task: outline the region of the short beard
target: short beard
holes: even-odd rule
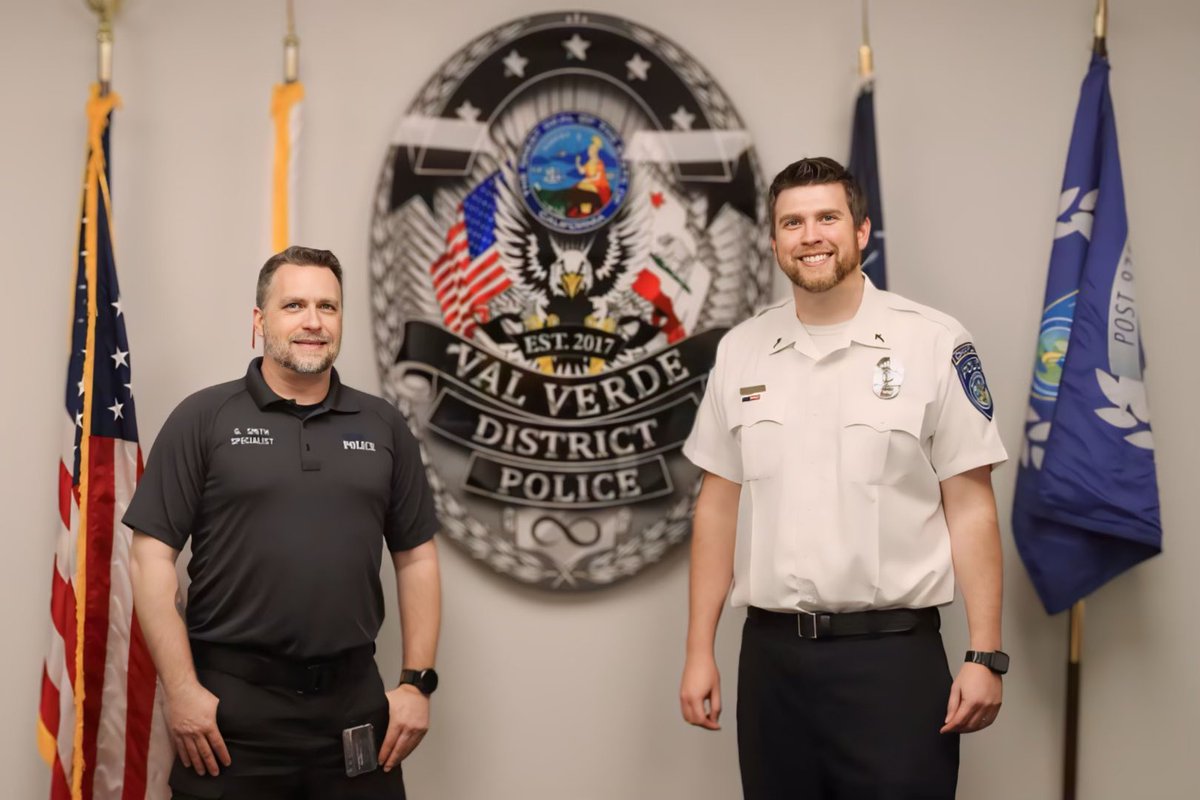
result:
[[[830,275],[813,278],[805,276],[803,272],[803,266],[797,261],[791,263],[792,269],[777,257],[780,268],[794,285],[810,293],[817,294],[826,292],[837,286],[857,268],[858,261],[861,257],[861,251],[854,253],[853,258],[843,258],[840,253],[835,255],[835,271]]]
[[[339,352],[336,343],[330,343],[330,347],[326,354],[318,359],[311,359],[299,360],[292,355],[287,346],[289,342],[282,342],[271,335],[264,321],[263,332],[265,354],[282,367],[299,374],[318,374],[327,370],[332,366]]]

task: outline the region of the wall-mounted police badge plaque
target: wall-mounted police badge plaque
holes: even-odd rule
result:
[[[489,31],[456,53],[423,88],[400,123],[383,164],[372,226],[371,257],[374,332],[384,389],[418,436],[445,533],[475,557],[518,580],[561,589],[593,588],[632,575],[687,536],[700,474],[679,452],[691,427],[720,336],[749,313],[770,284],[764,186],[748,134],[722,91],[699,64],[672,42],[629,21],[604,15],[573,13],[528,17]]]

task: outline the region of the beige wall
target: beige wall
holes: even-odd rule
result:
[[[893,289],[952,313],[969,325],[987,365],[1006,445],[1016,455],[1065,149],[1090,46],[1091,0],[991,2],[877,1],[872,25],[879,71],[878,112]],[[1198,433],[1188,411],[1200,396],[1191,305],[1199,297],[1200,109],[1200,6],[1189,0],[1114,1],[1111,14],[1113,78],[1156,430],[1167,554],[1101,589],[1088,606],[1080,794],[1090,800],[1194,797],[1195,724],[1200,708],[1200,640],[1195,631],[1198,495],[1192,487]],[[407,767],[413,798],[450,800],[732,799],[738,787],[732,721],[716,736],[684,727],[675,700],[685,621],[686,559],[682,550],[620,587],[581,596],[549,595],[489,574],[448,545],[444,549],[446,611],[433,732]],[[253,276],[266,251],[267,100],[280,65],[281,2],[129,0],[117,28],[116,86],[125,99],[113,135],[117,239],[143,441],[149,444],[174,403],[193,389],[239,375],[247,359]],[[3,710],[0,750],[6,797],[45,798],[47,781],[32,739],[56,518],[55,487],[74,224],[84,131],[82,108],[93,67],[93,24],[80,0],[0,0],[4,44],[0,48],[0,222],[6,255],[0,484],[6,536],[0,570]],[[346,264],[347,324],[340,368],[349,384],[377,389],[368,322],[367,229],[374,184],[392,127],[426,77],[469,37],[521,13],[557,8],[561,2],[299,2],[307,102],[299,216],[303,241],[334,249]],[[666,32],[708,67],[742,113],[769,175],[799,155],[847,153],[859,4],[800,0],[711,4],[612,0],[602,8]],[[1057,797],[1064,688],[1065,618],[1046,619],[1013,552],[1007,528],[1015,470],[1010,464],[995,475],[1007,555],[1005,642],[1015,661],[1000,722],[964,741],[961,796],[977,800]],[[718,657],[732,691],[740,614],[730,613],[722,630]],[[960,609],[948,613],[946,647],[956,662],[967,641]],[[397,670],[398,635],[391,626],[381,641],[384,670]]]

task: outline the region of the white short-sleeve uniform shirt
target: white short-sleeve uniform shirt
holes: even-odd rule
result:
[[[929,607],[952,602],[954,590],[949,534],[941,503],[940,481],[977,467],[1002,463],[1007,457],[992,416],[992,402],[969,334],[954,318],[875,287],[867,279],[861,307],[832,347],[818,348],[796,316],[793,300],[771,307],[732,329],[721,342],[695,424],[683,453],[701,469],[742,484],[743,521],[736,535],[732,603],[782,611],[839,612],[869,609]]]

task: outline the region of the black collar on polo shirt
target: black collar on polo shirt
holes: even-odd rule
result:
[[[293,402],[282,398],[269,387],[262,374],[262,356],[251,361],[247,370],[245,381],[248,392],[261,411],[277,403],[288,404]],[[343,389],[336,369],[331,369],[330,385],[327,395],[315,408],[315,413],[321,413],[325,411],[334,411],[342,413],[356,413],[360,411],[359,404]]]

